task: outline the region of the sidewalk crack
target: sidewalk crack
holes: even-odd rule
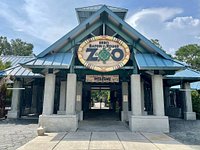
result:
[[[58,143],[56,143],[56,144],[52,149],[52,150],[56,148],[56,147],[63,139],[68,133],[67,131],[61,139],[60,139]]]
[[[88,146],[88,150],[90,149],[90,145],[92,137],[92,134],[93,132],[90,133],[89,145]]]
[[[119,136],[115,130],[115,134],[117,135],[118,139],[121,144],[123,148],[123,150],[125,150],[125,148],[122,142],[119,137]]]

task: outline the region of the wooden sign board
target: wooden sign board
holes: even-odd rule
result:
[[[101,83],[118,83],[119,81],[119,76],[117,75],[86,75],[86,82]]]
[[[84,41],[79,47],[77,54],[80,61],[83,65],[90,69],[95,70],[101,72],[108,72],[119,69],[120,68],[124,66],[129,60],[130,56],[130,52],[129,48],[126,43],[121,40],[114,37],[108,36],[96,36],[91,38]]]

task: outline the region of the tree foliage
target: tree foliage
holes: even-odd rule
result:
[[[27,56],[32,54],[33,50],[33,45],[31,43],[27,43],[23,41],[20,39],[11,39],[11,41],[9,42],[6,37],[0,36],[0,55],[10,55],[23,56]]]
[[[92,90],[91,93],[91,98],[98,102],[100,102],[102,100],[106,99],[106,100],[110,99],[110,91],[108,90]]]
[[[181,61],[185,62],[193,68],[199,70],[200,70],[200,45],[194,44],[188,44],[190,45],[186,45],[181,47],[176,51],[175,56],[176,54],[176,59],[180,60]]]
[[[193,111],[194,111],[198,113],[200,113],[200,93],[197,91],[192,91],[192,97]]]
[[[150,41],[155,45],[161,49],[162,49],[162,46],[160,44],[158,39],[151,39]]]
[[[0,71],[10,67],[11,66],[11,62],[9,62],[3,63],[0,59]]]

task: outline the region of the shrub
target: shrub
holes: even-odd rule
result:
[[[199,117],[200,115],[200,91],[192,91],[192,99],[193,111],[197,113],[197,117]]]

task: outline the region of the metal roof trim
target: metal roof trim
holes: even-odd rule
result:
[[[28,68],[50,68],[63,69],[69,69],[70,67],[70,65],[61,65],[63,66],[57,65],[26,65],[23,67]]]

